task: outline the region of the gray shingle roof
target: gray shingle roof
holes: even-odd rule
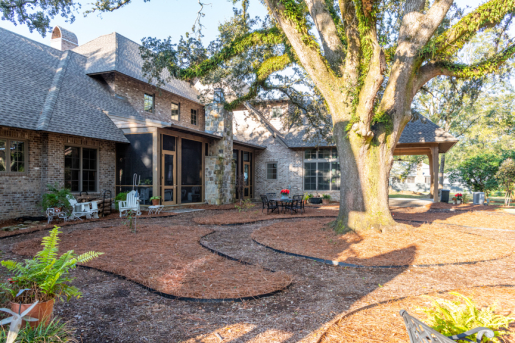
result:
[[[123,133],[108,117],[105,112],[134,111],[127,103],[112,96],[107,86],[85,74],[87,58],[71,51],[63,52],[0,28],[0,125],[25,129],[46,131],[121,142],[128,142]]]
[[[110,34],[99,37],[72,50],[87,57],[88,57],[87,70],[87,74],[97,74],[115,71],[144,82],[148,82],[142,72],[143,60],[140,55],[140,45],[115,32]],[[160,88],[200,104],[198,91],[187,82],[172,78],[166,69],[161,76],[165,80],[170,80],[165,84]]]
[[[409,122],[403,131],[399,140],[399,144],[428,143],[450,143],[445,146],[449,148],[459,140],[422,115],[418,114],[414,120]],[[266,116],[256,109],[252,108],[258,116],[260,116],[265,126],[271,126],[271,128],[289,148],[307,148],[333,146],[335,145],[322,138],[314,138],[313,129],[306,125],[293,127],[289,130],[278,131],[266,118]]]

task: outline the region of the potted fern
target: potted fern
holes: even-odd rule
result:
[[[322,197],[322,203],[325,204],[329,204],[331,199],[331,196],[328,194],[324,194]]]
[[[160,205],[160,201],[161,197],[159,196],[154,196],[149,199],[152,201],[152,205],[155,206],[156,206]]]
[[[96,252],[88,252],[78,256],[71,250],[58,257],[59,227],[55,226],[47,237],[43,238],[42,243],[43,249],[37,253],[33,259],[26,259],[23,263],[11,260],[1,261],[1,265],[7,268],[12,275],[6,283],[1,285],[11,302],[11,310],[17,313],[22,312],[30,307],[36,300],[40,302],[29,312],[29,316],[39,320],[30,323],[34,328],[41,322],[47,325],[51,319],[55,300],[64,297],[69,300],[73,297],[78,298],[82,295],[77,288],[69,284],[74,278],[70,277],[70,271],[76,267],[78,263],[86,263],[103,254]]]

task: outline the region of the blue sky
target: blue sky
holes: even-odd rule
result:
[[[105,13],[100,16],[96,14],[91,14],[86,17],[81,13],[89,7],[90,1],[81,1],[83,7],[76,15],[76,20],[72,25],[60,17],[53,18],[52,25],[60,25],[76,34],[80,45],[102,35],[117,32],[139,43],[143,37],[149,37],[165,38],[171,35],[174,42],[182,35],[191,30],[196,18],[199,7],[197,0],[152,0],[146,3],[142,0],[133,0],[133,3],[112,13]],[[224,0],[202,0],[212,4],[205,6],[205,17],[201,20],[205,26],[204,34],[206,43],[216,38],[218,25],[232,16],[232,1]],[[37,32],[30,33],[27,27],[22,25],[16,26],[8,21],[0,21],[0,27],[10,30],[34,40],[48,44],[50,39],[48,35],[44,38]],[[250,12],[253,16],[257,15],[264,17],[267,13],[265,7],[257,0],[250,0]],[[484,1],[474,0],[459,0],[455,2],[461,6],[466,5],[475,7]]]

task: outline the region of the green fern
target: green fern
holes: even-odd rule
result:
[[[2,261],[1,265],[7,268],[12,275],[11,283],[8,287],[12,300],[21,301],[27,303],[37,300],[44,301],[58,297],[65,296],[68,300],[74,297],[79,298],[81,294],[78,288],[68,285],[74,279],[69,276],[69,271],[77,267],[77,263],[86,263],[101,255],[101,253],[91,251],[77,256],[72,249],[58,257],[59,233],[59,229],[56,225],[50,232],[50,234],[42,239],[42,243],[43,249],[37,253],[33,259],[24,261],[23,263],[14,261]],[[21,296],[15,299],[16,295],[20,289],[30,289]]]
[[[508,327],[511,323],[515,321],[515,318],[495,314],[496,305],[494,304],[485,308],[480,308],[469,298],[456,292],[450,292],[449,294],[459,297],[457,301],[453,301],[425,296],[431,300],[433,306],[429,308],[419,308],[428,316],[428,324],[443,335],[450,336],[459,334],[477,327],[486,327],[491,329],[495,332],[495,337],[491,342],[499,342],[498,337],[508,334],[504,329]]]

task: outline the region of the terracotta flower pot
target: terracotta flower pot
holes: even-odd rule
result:
[[[323,198],[322,201],[322,203],[326,205],[330,203],[330,200],[328,199]]]
[[[37,304],[28,314],[28,316],[33,318],[40,319],[37,321],[29,322],[32,327],[37,327],[40,322],[44,322],[44,325],[48,325],[52,318],[53,314],[54,303],[54,299],[48,301]],[[18,313],[22,313],[33,304],[21,304],[21,312],[20,309],[20,304],[11,302],[10,306],[12,311]],[[22,327],[26,325],[26,321],[23,320]]]
[[[153,206],[157,206],[160,205],[160,199],[152,199],[152,204]]]

